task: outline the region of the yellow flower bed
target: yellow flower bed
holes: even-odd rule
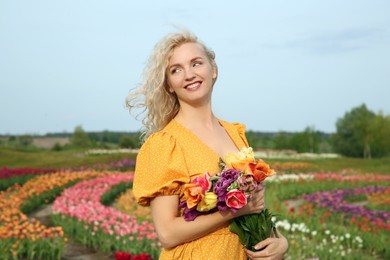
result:
[[[121,195],[116,201],[113,207],[128,215],[133,216],[137,216],[137,218],[148,221],[152,222],[150,207],[145,207],[138,205],[131,189],[129,189]]]

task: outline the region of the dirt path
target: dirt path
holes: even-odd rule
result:
[[[289,209],[290,208],[294,208],[296,209],[303,205],[306,201],[302,198],[294,198],[296,199],[291,199],[284,201],[281,202],[283,203],[287,203]]]
[[[64,260],[102,260],[115,259],[113,255],[109,255],[98,251],[94,249],[86,247],[80,243],[77,242],[70,239],[66,245],[61,259]],[[51,204],[37,210],[27,216],[30,218],[36,218],[41,223],[48,227],[54,226],[51,220],[52,211]]]

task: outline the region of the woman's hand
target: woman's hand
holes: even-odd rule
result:
[[[265,207],[265,186],[263,183],[259,183],[259,184],[253,196],[252,196],[248,199],[248,203],[242,208],[235,213],[235,217],[251,214],[260,213]]]
[[[258,249],[264,248],[263,250],[259,251],[253,251],[246,249],[245,248],[246,253],[250,259],[274,260],[278,260],[283,259],[284,254],[287,252],[288,248],[288,242],[286,238],[279,232],[278,233],[279,237],[278,238],[274,237],[271,237],[264,240],[255,245],[255,248]]]

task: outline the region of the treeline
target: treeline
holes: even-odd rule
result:
[[[329,134],[317,131],[312,127],[307,127],[303,132],[292,133],[280,132],[276,134],[268,134],[252,132],[248,132],[248,142],[256,148],[283,149],[290,149],[299,152],[321,153],[328,152],[334,152],[349,157],[355,157],[366,158],[390,156],[390,115],[386,115],[381,112],[376,113],[368,109],[366,105],[363,104],[346,112],[343,117],[339,118],[336,123],[336,133]]]
[[[92,147],[109,148],[113,146],[124,148],[139,148],[141,144],[140,139],[141,132],[112,132],[108,131],[98,132],[85,132],[81,126],[77,126],[73,134],[70,138],[70,145],[73,146],[83,147],[87,147],[91,146]]]
[[[293,150],[298,152],[323,153],[333,152],[330,142],[331,138],[331,134],[327,134],[308,127],[303,132],[290,133],[286,132],[274,133],[267,133],[256,131],[248,131],[247,136],[249,144],[256,150],[262,149]],[[121,148],[139,148],[141,145],[140,136],[140,132],[131,133],[113,132],[95,132],[97,133],[84,132],[81,127],[77,127],[74,133],[70,138],[70,143],[75,146],[101,146],[108,143],[116,145]]]
[[[44,136],[35,137],[30,135],[12,136],[8,137],[7,144],[16,147],[27,147],[32,145],[34,138],[68,138],[68,142],[62,145],[58,143],[53,145],[53,150],[57,150],[77,148],[139,148],[141,145],[141,132],[114,132],[110,131],[96,132],[86,132],[81,126],[77,126],[73,133],[66,134],[62,133],[58,134],[48,134]],[[250,145],[256,150],[262,149],[293,150],[300,152],[323,153],[328,152],[332,152],[332,148],[329,142],[332,135],[316,131],[312,128],[307,128],[301,132],[289,132],[269,133],[247,130],[247,138]],[[3,145],[7,142],[3,141]]]
[[[247,138],[250,145],[255,149],[293,150],[302,153],[330,153],[334,152],[349,157],[361,157],[366,158],[390,156],[390,116],[382,113],[375,113],[371,111],[363,104],[345,113],[343,117],[339,118],[336,123],[336,133],[325,133],[317,130],[313,127],[306,127],[303,131],[297,132],[287,132],[269,133],[257,131],[247,131]],[[140,132],[114,132],[110,131],[96,132],[86,132],[81,126],[77,126],[72,134],[63,133],[47,134],[46,137],[64,137],[69,138],[69,142],[65,144],[56,143],[51,149],[55,150],[82,148],[139,148],[141,144],[140,137]],[[0,145],[5,146],[30,147],[33,142],[33,136],[26,135],[18,136],[0,137]]]
[[[315,130],[314,127],[308,127],[300,132],[286,132],[282,131],[277,133],[266,133],[251,131],[247,131],[247,136],[248,142],[255,150],[262,149],[287,150],[293,150],[300,153],[330,153],[334,151],[331,145],[331,140],[332,134],[326,133],[319,131]]]
[[[49,140],[62,139],[62,144],[58,142],[52,145],[52,150],[59,150],[79,148],[131,148],[139,148],[141,144],[140,140],[141,132],[116,132],[112,131],[94,132],[86,132],[81,126],[77,126],[72,133],[49,133],[45,135],[24,135],[0,136],[0,147],[10,147],[24,149],[32,149],[38,147],[34,147],[34,140]]]

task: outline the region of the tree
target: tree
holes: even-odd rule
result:
[[[134,138],[130,136],[122,136],[120,140],[119,146],[122,148],[135,148],[136,146],[136,140],[134,140]]]
[[[278,150],[286,149],[290,149],[290,142],[291,138],[289,134],[283,131],[281,131],[275,136],[274,141],[274,145],[275,149],[280,149]]]
[[[32,136],[28,135],[22,135],[18,137],[18,141],[19,145],[23,146],[24,147],[29,146],[33,143],[33,139]]]
[[[52,151],[60,151],[64,148],[62,148],[61,143],[60,145],[57,141],[52,148]]]
[[[293,133],[279,132],[277,136],[274,139],[275,149],[289,149],[294,150],[301,153],[305,152],[308,153],[318,153],[319,151],[320,137],[320,133],[313,128],[315,127],[306,127],[304,131],[300,132]]]
[[[73,134],[70,139],[70,144],[77,147],[85,147],[90,145],[91,143],[91,141],[89,137],[86,132],[85,132],[81,126],[77,126],[75,129]]]
[[[389,152],[390,120],[381,114],[377,115],[373,112],[367,109],[366,105],[362,104],[361,106],[354,108],[350,111],[345,113],[344,117],[337,120],[336,125],[336,132],[333,137],[333,146],[336,151],[344,155],[354,157],[361,157],[366,158],[377,157],[385,155]]]
[[[319,152],[319,142],[320,140],[319,133],[315,131],[314,127],[306,127],[304,131],[293,134],[289,142],[289,148],[302,153],[302,152],[315,153]]]
[[[372,138],[372,153],[373,157],[378,157],[388,155],[390,152],[390,116],[386,116],[382,113],[378,113],[371,123],[370,127],[372,128],[371,130],[374,134]]]

